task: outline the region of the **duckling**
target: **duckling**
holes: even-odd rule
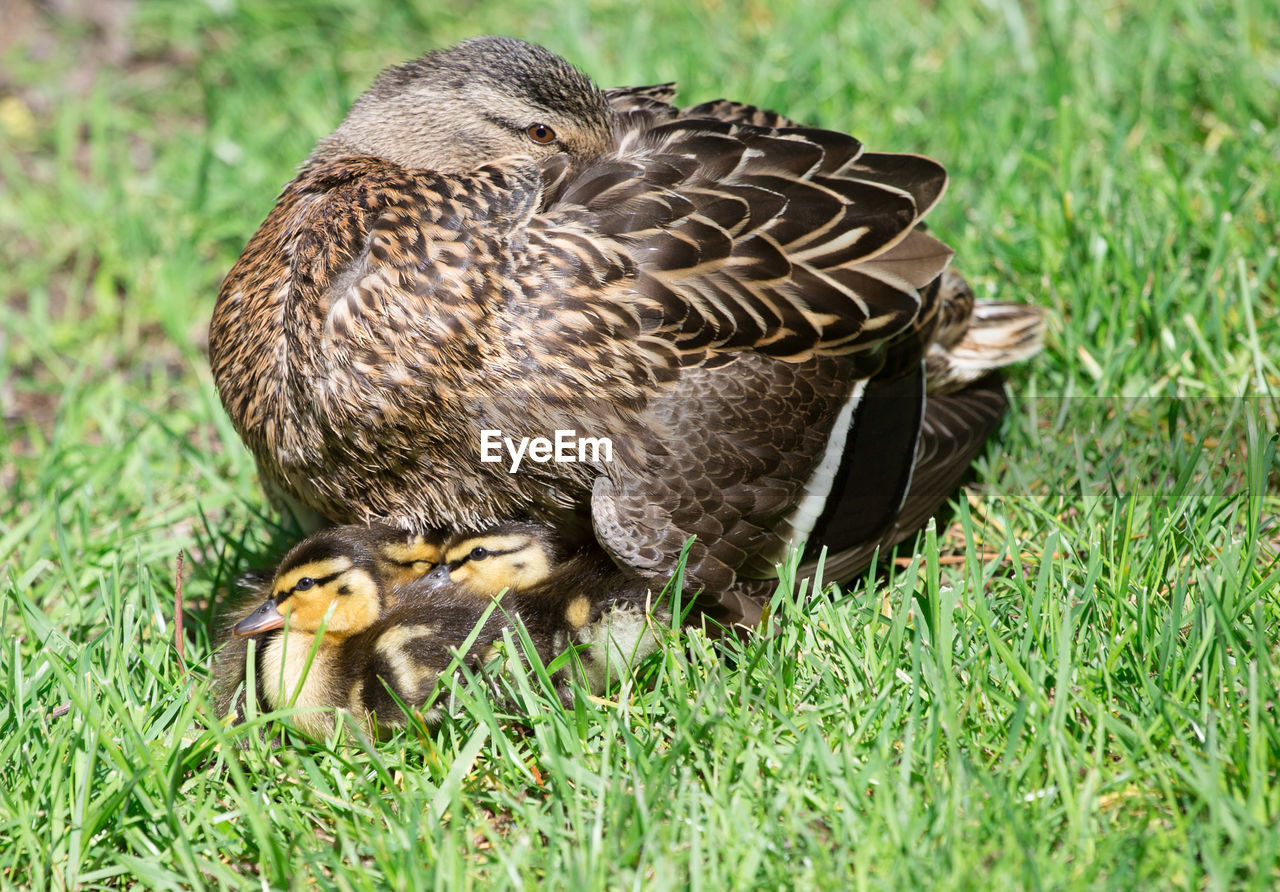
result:
[[[370,733],[384,732],[407,722],[401,703],[414,708],[425,703],[467,639],[474,639],[460,660],[473,667],[493,657],[497,640],[517,617],[525,626],[541,660],[548,663],[572,644],[592,645],[581,660],[587,683],[597,692],[631,660],[651,652],[657,646],[641,601],[619,587],[608,591],[597,586],[611,576],[616,587],[619,573],[602,553],[593,561],[582,555],[555,567],[560,554],[549,531],[536,536],[531,526],[522,525],[526,539],[515,548],[510,529],[461,541],[473,553],[483,543],[508,545],[492,556],[484,584],[533,592],[552,581],[565,586],[554,600],[548,592],[488,612],[490,599],[499,592],[455,583],[436,571],[394,586],[384,568],[383,539],[339,527],[314,535],[289,551],[277,570],[264,600],[250,611],[240,613],[231,631],[233,642],[253,638],[260,643],[255,682],[259,705],[266,710],[291,705],[307,707],[293,719],[301,730],[319,737],[332,731],[334,708],[348,711]],[[221,709],[231,711],[237,691],[244,691],[246,647],[224,649],[215,668]],[[571,693],[564,671],[557,678],[557,691],[566,703]],[[424,716],[431,724],[441,720],[436,707]],[[633,649],[624,651],[624,634],[631,634]],[[532,563],[541,568],[533,575],[527,567]]]
[[[393,591],[427,574],[443,560],[443,537],[436,530],[423,534],[409,533],[401,529],[380,524],[371,524],[365,527],[355,526],[355,531],[367,529],[367,533],[354,532],[351,526],[343,527],[332,535],[367,536],[376,557],[376,567],[380,584],[384,591]]]
[[[987,313],[949,265],[953,252],[921,225],[947,184],[943,166],[923,156],[867,152],[846,134],[798,125],[780,114],[725,100],[680,109],[672,85],[602,91],[583,73],[544,48],[510,38],[480,37],[384,71],[332,134],[320,140],[223,283],[210,328],[210,358],[222,402],[258,464],[264,484],[290,505],[338,523],[371,517],[411,529],[485,529],[524,516],[599,547],[628,575],[659,582],[671,576],[691,536],[686,575],[707,611],[749,626],[789,550],[807,541],[846,577],[941,504],[991,428],[989,374],[1040,349],[1041,311],[1012,303]],[[573,461],[527,462],[519,474],[482,456],[482,436],[495,430],[515,443],[568,431],[613,447]]]
[[[424,585],[488,600],[507,593],[502,606],[519,614],[535,640],[550,640],[553,657],[571,644],[580,646],[580,663],[590,690],[598,694],[606,687],[608,678],[615,678],[656,649],[655,625],[668,623],[671,615],[647,584],[624,575],[600,548],[588,545],[574,549],[547,525],[529,522],[509,522],[479,534],[455,534],[444,543],[441,562],[423,578]]]
[[[544,524],[517,521],[501,524],[482,533],[455,533],[443,542],[437,564],[425,577],[436,584],[445,583],[479,596],[496,597],[506,589],[523,591],[539,587],[553,575],[553,566],[563,574],[566,569],[563,564],[568,554],[567,544]],[[609,564],[609,569],[616,573],[616,568]]]

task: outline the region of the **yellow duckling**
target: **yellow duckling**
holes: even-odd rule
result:
[[[453,603],[437,594],[426,600],[412,582],[431,561],[431,546],[368,527],[338,527],[313,535],[292,549],[279,565],[265,599],[231,628],[232,642],[255,637],[259,643],[255,687],[260,708],[304,707],[293,719],[299,729],[319,737],[333,730],[332,708],[348,710],[369,731],[404,725],[405,717],[396,698],[407,705],[420,706],[434,690],[439,674],[451,664],[454,648],[464,643],[485,613],[473,603]],[[247,647],[231,645],[221,653],[216,671],[223,707],[228,707],[245,679]],[[483,629],[466,658],[475,658],[500,635],[504,620],[499,613]]]
[[[293,549],[282,568],[296,555],[303,555],[311,544],[329,553],[358,555],[373,573],[385,595],[392,601],[402,586],[428,573],[442,558],[443,537],[439,534],[419,535],[389,525],[374,523],[365,525],[350,525],[334,527],[308,539]],[[214,682],[215,699],[221,715],[234,710],[241,714],[245,663],[249,638],[231,635],[229,629],[248,614],[242,609],[233,614],[224,634],[224,643],[215,665]],[[270,585],[275,575],[274,571],[264,573],[256,571],[241,578],[241,589],[260,595]]]
[[[445,539],[439,549],[436,565],[425,577],[436,586],[448,583],[474,595],[496,597],[505,589],[522,592],[541,591],[549,581],[553,585],[571,580],[576,590],[592,584],[601,587],[612,581],[617,586],[622,577],[614,564],[599,549],[582,549],[574,551],[548,526],[540,523],[514,521],[499,525],[481,533],[459,533]]]

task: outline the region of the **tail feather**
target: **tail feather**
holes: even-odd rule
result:
[[[949,346],[933,344],[926,355],[927,392],[931,395],[954,393],[996,369],[1031,357],[1041,349],[1044,330],[1044,314],[1039,307],[999,301],[976,301],[967,328],[957,342]]]

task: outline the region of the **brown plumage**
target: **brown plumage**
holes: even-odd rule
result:
[[[211,360],[223,403],[256,459],[269,491],[332,522],[379,520],[413,529],[481,529],[527,517],[572,537],[595,538],[624,571],[644,580],[668,577],[691,535],[687,579],[723,619],[750,623],[787,547],[812,538],[854,555],[909,534],[893,524],[905,507],[934,509],[948,493],[910,484],[918,455],[972,456],[972,450],[922,450],[920,430],[930,422],[924,364],[962,405],[968,382],[1039,349],[1039,311],[1009,304],[1000,314],[983,314],[961,278],[946,270],[952,252],[918,225],[946,185],[942,166],[921,156],[868,153],[845,134],[801,127],[774,113],[722,100],[678,111],[671,85],[603,92],[567,63],[539,47],[506,38],[478,38],[383,73],[291,182],[223,285],[210,332]],[[568,430],[613,441],[612,461],[526,463],[519,473],[480,460],[481,430],[498,430],[515,441]],[[961,444],[980,443],[992,425],[950,432]]]

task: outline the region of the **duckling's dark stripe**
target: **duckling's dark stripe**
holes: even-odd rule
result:
[[[521,547],[504,550],[492,550],[486,549],[485,559],[504,556],[520,552],[525,550],[529,547],[527,545]],[[450,569],[457,569],[471,560],[471,554],[469,552],[461,558],[449,564]]]
[[[346,570],[321,577],[310,577],[314,583],[313,587],[322,587],[338,578]],[[281,601],[285,597],[291,596],[297,592],[297,583],[295,586],[282,595],[276,599]]]

